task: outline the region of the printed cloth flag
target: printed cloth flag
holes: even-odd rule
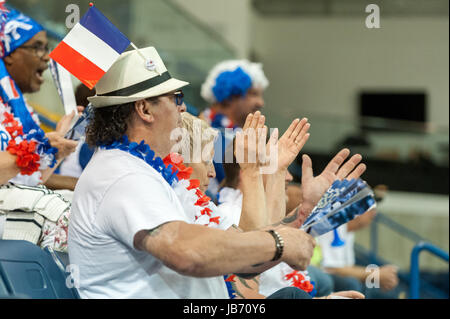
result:
[[[0,56],[2,59],[10,54],[30,40],[39,32],[44,30],[40,24],[31,18],[16,10],[8,11],[0,1],[0,51]]]
[[[14,116],[20,119],[20,122],[23,127],[24,133],[28,133],[32,130],[40,131],[39,125],[35,121],[29,110],[24,97],[20,89],[10,75],[4,63],[4,58],[13,52],[35,36],[39,32],[44,29],[38,22],[16,10],[9,11],[1,8],[1,1],[0,3],[1,14],[0,43],[0,97],[2,102],[9,105]]]
[[[5,0],[0,0],[0,39],[3,39],[4,35],[3,32],[4,26],[7,20],[7,13],[9,12],[5,6]],[[3,56],[3,44],[1,40],[0,43],[0,56]]]
[[[95,6],[91,6],[82,18],[50,54],[50,57],[57,62],[88,87],[92,89],[95,85],[119,57],[122,52],[124,52],[131,42],[128,38],[107,19]]]

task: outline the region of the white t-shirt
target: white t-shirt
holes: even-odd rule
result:
[[[338,268],[350,266],[354,266],[355,262],[354,247],[354,232],[347,232],[347,223],[337,228],[337,230],[339,237],[344,243],[342,246],[332,246],[333,241],[335,237],[333,231],[327,233],[320,236],[316,238],[317,244],[320,246],[322,255],[322,266],[332,268]]]
[[[149,254],[135,249],[133,245],[134,235],[141,230],[152,229],[164,223],[177,220],[191,223],[173,190],[160,174],[142,160],[120,150],[98,150],[94,155],[80,177],[75,190],[69,228],[69,256],[71,264],[78,266],[79,282],[79,291],[82,298],[228,298],[226,287],[223,277],[197,278],[182,276],[163,265],[161,261]]]
[[[290,280],[286,280],[285,276],[294,271],[287,263],[282,262],[277,265],[271,268],[260,274],[259,283],[259,293],[265,296],[269,296],[274,293],[280,289],[291,286]]]
[[[63,176],[68,176],[77,178],[81,175],[82,171],[82,167],[79,163],[79,157],[81,148],[83,144],[83,141],[79,141],[79,142],[74,152],[67,156],[61,164],[59,170],[59,174]]]
[[[220,190],[218,197],[218,206],[223,217],[222,225],[223,229],[227,229],[234,224],[239,225],[242,207],[243,195],[239,189],[234,189],[229,187],[225,187]]]

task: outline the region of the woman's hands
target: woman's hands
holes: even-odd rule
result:
[[[266,140],[268,128],[265,125],[265,117],[258,111],[253,114],[248,115],[242,131],[236,134],[235,155],[242,169],[261,167],[268,164],[273,164],[269,162],[275,158],[277,161],[277,169],[285,171],[292,162],[293,162],[307,141],[310,135],[308,132],[310,125],[305,117],[301,120],[295,119],[284,134],[278,140],[278,129],[274,130],[269,141],[266,145]],[[271,153],[275,151],[276,159]]]
[[[236,137],[234,153],[237,161],[239,163],[241,170],[254,169],[259,169],[264,163],[266,156],[265,157],[266,144],[267,128],[265,125],[265,117],[258,111],[253,114],[248,115],[242,131],[236,133]]]
[[[278,170],[286,170],[289,166],[295,159],[307,141],[310,135],[308,132],[310,125],[307,118],[303,118],[302,120],[296,119],[292,122],[288,129],[276,143],[278,151]]]
[[[269,151],[269,157],[272,161],[273,146],[276,146],[277,153],[278,171],[284,171],[292,163],[307,141],[310,135],[308,132],[310,125],[306,118],[294,120],[282,137],[278,141],[278,133],[276,129],[267,144],[265,142],[267,134],[267,128],[265,125],[265,117],[258,111],[253,114],[248,115],[242,131],[236,134],[235,155],[238,162],[242,170],[251,169],[249,170],[263,169],[267,162]],[[362,157],[360,154],[353,155],[350,159],[346,161],[351,152],[347,149],[343,149],[332,159],[319,176],[313,176],[312,161],[308,155],[303,155],[302,160],[302,203],[296,211],[286,217],[289,220],[282,222],[285,224],[292,224],[300,227],[317,204],[323,195],[335,180],[350,179],[358,178],[363,174],[366,169],[366,164],[360,164]]]

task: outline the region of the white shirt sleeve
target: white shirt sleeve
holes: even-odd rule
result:
[[[222,217],[223,215],[223,220],[221,224],[221,228],[225,230],[229,228],[234,224],[237,226],[239,226],[241,211],[240,207],[239,206],[228,203],[223,203],[218,206],[221,212]]]
[[[135,234],[142,230],[149,230],[168,222],[178,220],[183,221],[187,221],[185,214],[174,192],[171,192],[170,185],[163,185],[164,182],[152,176],[143,174],[130,174],[116,181],[107,191],[100,206],[96,217],[98,226],[107,234],[119,241],[127,245],[129,248],[134,249],[133,243]]]

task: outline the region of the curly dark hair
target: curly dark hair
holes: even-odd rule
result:
[[[94,109],[92,117],[86,129],[86,141],[89,146],[94,147],[104,144],[109,144],[120,139],[126,132],[132,115],[135,111],[134,102],[133,102],[112,106],[97,108]]]

